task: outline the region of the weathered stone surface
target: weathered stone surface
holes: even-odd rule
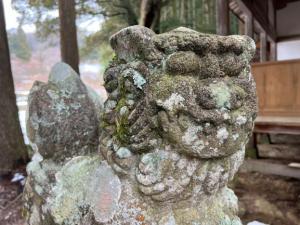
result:
[[[62,63],[57,63],[50,72],[48,83],[36,81],[31,90],[28,101],[28,113],[27,124],[28,136],[34,147],[45,159],[52,159],[56,161],[62,161],[68,158],[78,155],[83,155],[97,151],[99,132],[98,128],[99,118],[99,112],[97,111],[101,106],[100,98],[96,101],[92,90],[88,90],[74,70],[66,64]]]
[[[219,36],[202,34],[186,28],[181,28],[162,34],[156,35],[146,28],[137,26],[124,29],[112,37],[112,46],[116,52],[116,57],[106,71],[105,76],[106,87],[109,94],[105,104],[102,125],[103,130],[100,140],[100,150],[103,156],[121,178],[123,187],[118,209],[112,222],[106,224],[159,224],[163,225],[208,224],[241,224],[237,214],[237,198],[226,186],[236,173],[244,158],[244,148],[252,129],[257,107],[254,82],[250,72],[249,62],[254,54],[255,48],[254,42],[246,36]],[[150,58],[145,54],[150,48],[156,59]]]
[[[108,98],[105,103],[101,118],[101,131],[99,149],[100,155],[87,155],[86,151],[75,150],[76,154],[64,164],[50,164],[57,158],[54,153],[43,159],[37,154],[28,166],[29,176],[26,195],[29,211],[28,224],[63,225],[75,224],[94,225],[221,225],[242,225],[238,215],[237,198],[227,185],[237,171],[244,158],[244,148],[252,129],[257,107],[254,82],[250,72],[249,62],[254,54],[255,48],[254,42],[246,36],[219,36],[202,34],[186,28],[179,28],[167,33],[157,35],[150,30],[139,25],[123,29],[111,38],[111,44],[117,55],[107,69],[104,77]],[[75,91],[81,87],[75,85]],[[87,129],[87,124],[81,129]]]

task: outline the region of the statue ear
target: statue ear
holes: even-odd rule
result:
[[[238,44],[238,48],[241,48],[242,52],[243,56],[244,55],[248,62],[250,62],[254,55],[255,55],[256,47],[254,40],[248,36],[244,35],[243,36],[237,35],[231,35],[233,36],[229,36],[226,38],[231,38],[236,39],[232,41],[236,44],[234,45],[237,46]],[[232,47],[234,47],[233,45]]]
[[[132,26],[125,28],[113,35],[110,39],[110,43],[118,58],[126,61],[127,62],[133,61],[136,59],[152,60],[148,57],[157,58],[157,54],[153,56],[153,51],[156,50],[152,41],[152,37],[156,34],[148,28],[142,26],[136,25],[137,26]]]

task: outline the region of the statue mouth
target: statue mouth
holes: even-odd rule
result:
[[[157,114],[159,115],[160,131],[161,135],[169,140],[170,144],[180,152],[191,156],[204,159],[225,157],[230,155],[239,150],[246,141],[248,137],[242,129],[249,129],[246,127],[252,127],[252,120],[245,116],[237,116],[232,112],[228,110],[226,111],[218,111],[210,112],[203,110],[197,112],[202,115],[195,116],[195,109],[188,113],[186,111],[185,113],[179,112],[175,116],[165,111],[161,111]]]

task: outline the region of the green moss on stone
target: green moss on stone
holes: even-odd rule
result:
[[[123,116],[119,117],[118,118],[116,121],[116,128],[115,135],[118,140],[122,143],[124,144],[128,143],[128,121],[127,117]]]

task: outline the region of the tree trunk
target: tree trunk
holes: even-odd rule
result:
[[[68,64],[79,74],[79,57],[77,39],[76,24],[76,20],[75,1],[73,0],[59,0],[59,7],[60,29],[60,35],[61,53],[62,61],[63,61]]]
[[[11,68],[8,44],[6,29],[5,24],[4,12],[2,0],[0,0],[0,92],[1,90],[0,99],[0,175],[10,172],[14,167],[19,160],[25,160],[27,155],[26,152],[26,147],[24,143],[23,136],[20,125],[18,115],[18,110],[16,104],[16,98],[14,90],[14,86]]]
[[[159,33],[159,24],[161,11],[162,5],[162,1],[160,0],[142,0],[140,8],[140,20],[139,24],[146,27],[150,28],[156,32],[157,33]]]
[[[184,18],[184,26],[189,27],[190,27],[189,20],[189,11],[188,4],[188,0],[183,0],[183,4],[184,10],[183,8]]]

